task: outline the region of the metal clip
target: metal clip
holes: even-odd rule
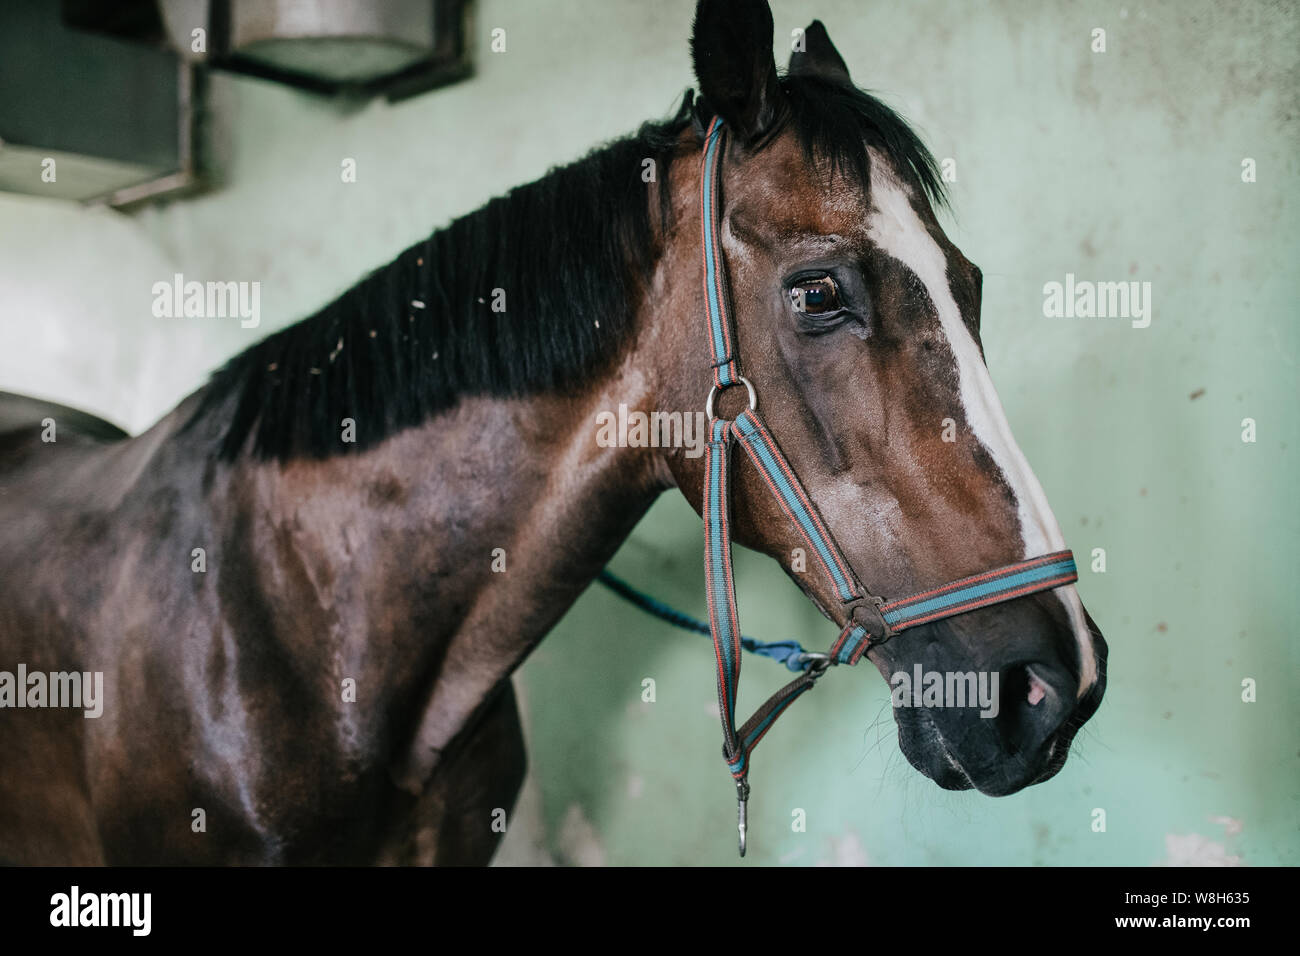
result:
[[[746,853],[747,813],[747,802],[750,789],[746,779],[736,780],[737,792],[738,810],[739,855],[743,858]]]
[[[825,673],[833,662],[829,655],[821,652],[802,652],[798,658],[799,663],[808,665],[804,673],[815,681]]]

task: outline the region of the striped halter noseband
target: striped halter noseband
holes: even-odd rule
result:
[[[736,348],[729,288],[720,240],[721,206],[719,191],[725,142],[722,119],[714,118],[706,131],[702,165],[701,205],[706,314],[714,380],[706,402],[709,434],[705,457],[705,484],[702,510],[705,529],[705,567],[710,631],[716,655],[719,704],[724,738],[723,754],[737,787],[740,856],[745,856],[750,755],[780,715],[833,665],[855,665],[871,647],[906,629],[1076,581],[1077,571],[1071,550],[1059,551],[968,577],[891,602],[869,592],[856,577],[778,445],[757,413],[757,394],[753,383],[741,375]],[[745,451],[827,577],[841,603],[847,622],[826,653],[802,653],[796,664],[803,672],[773,695],[738,729],[735,720],[742,642],[732,574],[729,526],[729,468],[733,441]],[[748,392],[748,407],[731,420],[714,417],[714,402],[718,392],[742,384]]]

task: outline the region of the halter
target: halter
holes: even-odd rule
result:
[[[705,304],[714,380],[706,401],[709,435],[706,446],[703,506],[706,582],[710,631],[716,655],[719,702],[724,741],[723,754],[737,788],[740,856],[745,856],[750,756],[778,718],[833,665],[855,665],[868,650],[906,629],[1077,581],[1077,570],[1071,550],[1059,551],[967,577],[893,602],[869,592],[857,578],[757,410],[757,393],[753,383],[741,375],[735,340],[730,293],[719,235],[721,212],[719,192],[725,141],[723,121],[715,116],[707,129],[702,164],[701,200]],[[729,469],[733,442],[741,446],[814,556],[842,605],[847,622],[826,653],[800,654],[801,675],[773,694],[738,730],[735,717],[742,645],[732,570],[730,540]],[[719,392],[741,384],[748,392],[748,407],[729,421],[714,416],[714,401]]]

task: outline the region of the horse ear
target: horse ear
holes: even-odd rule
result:
[[[702,96],[741,141],[750,144],[760,140],[779,120],[782,112],[783,95],[779,86],[773,51],[773,20],[767,0],[699,0],[694,21],[691,48],[695,72]]]
[[[804,31],[802,51],[797,50],[791,53],[788,72],[793,75],[807,75],[818,76],[833,82],[852,85],[852,81],[846,64],[831,41],[827,32],[820,20],[814,20]]]

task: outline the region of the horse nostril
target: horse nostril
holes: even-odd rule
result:
[[[1004,668],[1001,672],[999,731],[1011,751],[1027,755],[1034,753],[1053,735],[1063,721],[1065,704],[1049,682],[1040,675],[1042,664],[1017,664]]]
[[[1030,706],[1035,706],[1046,696],[1047,690],[1047,686],[1032,672],[1027,669],[1029,680],[1029,687],[1027,699]]]

